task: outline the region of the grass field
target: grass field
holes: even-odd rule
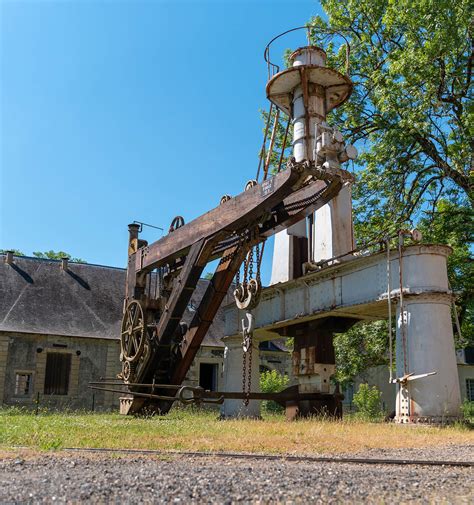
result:
[[[410,427],[384,423],[371,423],[353,420],[335,421],[316,419],[287,422],[282,416],[274,415],[268,416],[263,420],[218,420],[215,412],[204,411],[174,410],[166,417],[134,418],[112,414],[90,413],[55,413],[41,412],[37,415],[13,409],[0,410],[0,448],[19,446],[45,450],[69,447],[139,448],[167,450],[214,451],[241,451],[282,454],[352,453],[373,448],[412,448],[452,444],[474,444],[474,431],[462,426],[454,426],[441,428],[416,426]]]

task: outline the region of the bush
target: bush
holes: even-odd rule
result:
[[[267,393],[277,393],[282,391],[289,383],[289,379],[287,375],[283,375],[274,369],[270,371],[265,371],[260,374],[260,388],[262,392]],[[273,401],[263,401],[262,406],[263,410],[270,412],[280,412],[284,409],[279,404]]]
[[[384,414],[381,407],[381,394],[375,385],[371,387],[367,384],[361,384],[358,389],[357,393],[354,394],[353,401],[357,408],[357,417],[367,420],[381,420]]]
[[[461,405],[461,411],[464,418],[467,421],[474,424],[474,401],[468,401],[466,398],[463,403]]]

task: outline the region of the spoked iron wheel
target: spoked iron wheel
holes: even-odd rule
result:
[[[129,362],[134,362],[138,360],[142,354],[144,349],[146,334],[144,315],[143,310],[139,302],[134,300],[129,303],[126,309],[122,322],[121,333],[121,350],[123,359]]]

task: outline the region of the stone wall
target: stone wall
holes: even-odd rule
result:
[[[43,335],[11,333],[0,335],[0,346],[7,348],[0,356],[0,393],[4,404],[31,407],[35,406],[38,399],[41,407],[58,408],[109,410],[118,406],[118,399],[116,395],[88,389],[88,383],[104,376],[113,377],[120,371],[119,354],[119,342],[115,340],[55,336],[51,335]],[[67,394],[46,394],[44,389],[47,357],[49,353],[66,354],[71,355],[68,382]],[[2,387],[2,369],[4,378]]]

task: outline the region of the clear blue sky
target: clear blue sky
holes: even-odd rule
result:
[[[64,250],[91,263],[126,266],[127,223],[139,220],[167,228],[174,215],[181,214],[187,222],[218,204],[221,195],[241,192],[247,180],[255,177],[262,127],[258,111],[268,106],[265,96],[266,68],[263,59],[264,46],[273,36],[289,28],[304,25],[311,15],[322,12],[317,1],[201,1],[112,1],[6,1],[0,0],[1,32],[0,175],[0,248],[17,248],[30,255],[33,251]],[[304,45],[304,32],[298,32],[275,49]],[[147,230],[143,237],[151,241],[159,238],[159,231]],[[266,255],[265,273],[267,278],[272,254]]]

